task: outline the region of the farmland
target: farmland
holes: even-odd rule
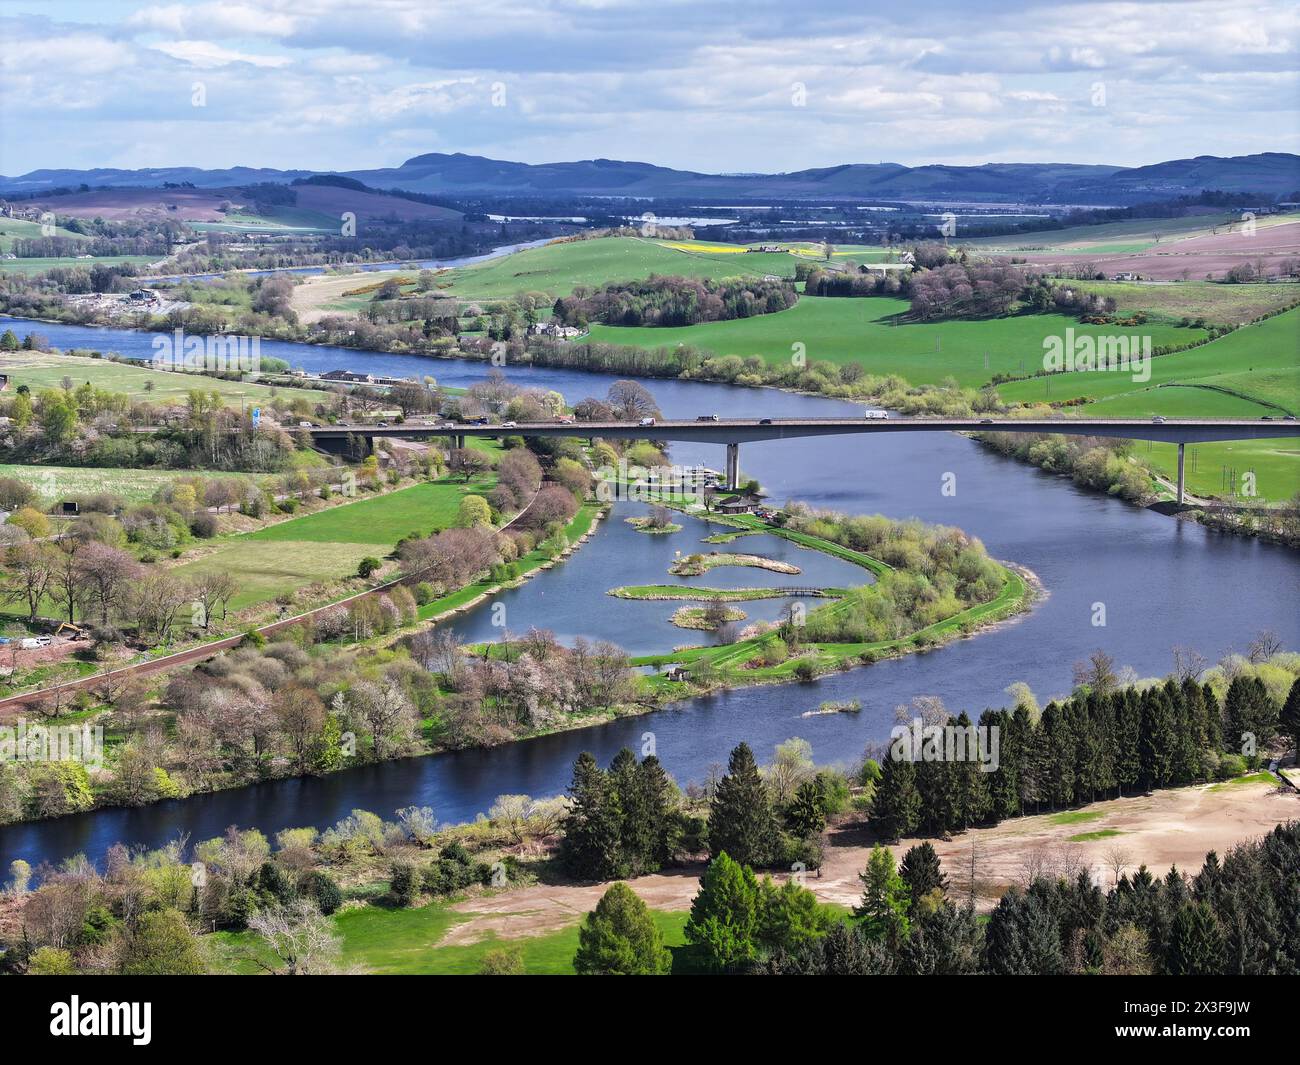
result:
[[[183,402],[191,390],[219,393],[230,407],[241,407],[252,401],[268,402],[276,397],[290,402],[301,397],[313,405],[322,401],[325,394],[319,391],[272,386],[240,381],[228,381],[206,376],[158,370],[145,366],[77,356],[25,351],[18,351],[0,356],[0,364],[11,379],[11,387],[26,385],[33,391],[61,387],[65,377],[76,383],[89,380],[98,388],[127,394],[134,400],[147,400],[158,403]]]
[[[871,374],[899,374],[912,384],[937,384],[950,377],[966,387],[985,384],[994,374],[1031,372],[1042,363],[1044,337],[1062,335],[1068,326],[1078,335],[1150,335],[1155,346],[1191,343],[1206,336],[1203,330],[1160,324],[1137,328],[1085,325],[1059,314],[1029,315],[981,321],[962,320],[911,324],[899,320],[909,309],[908,301],[884,297],[846,298],[804,297],[791,309],[758,317],[672,328],[592,326],[592,340],[653,349],[687,344],[721,355],[757,355],[772,363],[788,361],[801,343],[809,361],[858,362]]]
[[[247,475],[210,471],[99,468],[85,467],[36,466],[23,464],[0,464],[0,478],[13,478],[33,486],[40,494],[42,504],[48,506],[62,499],[74,499],[100,493],[117,495],[129,503],[141,502],[151,499],[157,490],[182,476],[187,477],[251,479]]]
[[[1120,316],[1140,311],[1151,315],[1153,319],[1175,324],[1185,318],[1204,319],[1209,323],[1224,325],[1242,325],[1262,315],[1300,301],[1300,284],[1224,284],[1201,280],[1171,283],[1097,282],[1071,282],[1072,287],[1114,299]]]

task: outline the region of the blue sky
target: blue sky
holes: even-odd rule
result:
[[[12,175],[43,167],[257,166],[345,169],[393,165],[425,151],[457,151],[536,163],[594,157],[634,159],[702,171],[785,171],[850,162],[1070,161],[1134,165],[1191,155],[1300,150],[1299,5],[1277,2],[1012,3],[937,0],[924,4],[774,0],[716,3],[699,0],[171,0],[0,0],[0,173]]]

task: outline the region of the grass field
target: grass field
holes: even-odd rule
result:
[[[1115,299],[1118,313],[1125,316],[1142,310],[1156,319],[1175,324],[1185,317],[1202,318],[1211,323],[1223,325],[1242,325],[1261,315],[1300,301],[1300,284],[1288,283],[1260,284],[1226,284],[1204,281],[1188,281],[1151,284],[1122,282],[1070,282],[1073,287]]]
[[[234,576],[240,587],[229,608],[235,611],[271,600],[317,582],[334,581],[354,575],[361,560],[368,556],[383,557],[401,537],[416,531],[425,535],[452,522],[464,494],[487,492],[495,483],[494,475],[467,483],[444,480],[424,483],[288,520],[254,532],[223,538],[209,555],[178,566],[174,571],[181,578],[214,571],[227,571]]]
[[[1014,402],[1073,399],[1088,396],[1096,405],[1089,413],[1105,417],[1147,416],[1166,412],[1161,403],[1183,403],[1186,399],[1176,398],[1181,391],[1160,387],[1175,384],[1210,385],[1236,393],[1257,408],[1245,416],[1267,414],[1269,403],[1294,414],[1300,402],[1300,308],[1236,330],[1206,345],[1152,359],[1150,380],[1144,383],[1134,382],[1130,374],[1110,372],[1071,372],[999,385],[998,390],[1003,399]],[[1129,400],[1139,395],[1145,398],[1135,407]],[[1213,401],[1201,395],[1196,402],[1207,405]]]
[[[22,258],[10,260],[0,260],[0,274],[10,273],[27,276],[43,272],[54,268],[87,267],[94,265],[116,265],[127,263],[143,266],[155,261],[157,257],[136,255],[123,255],[121,256],[100,256],[84,259],[66,257],[62,258],[41,257],[37,258]]]
[[[468,919],[438,901],[419,907],[397,910],[372,906],[344,911],[334,917],[335,930],[342,940],[342,964],[370,973],[394,975],[472,975],[479,972],[487,952],[507,946],[520,950],[525,971],[531,975],[574,975],[573,959],[578,947],[578,914],[573,925],[555,932],[503,940],[491,933],[474,943],[438,946],[449,930]],[[216,933],[205,940],[212,948],[214,967],[221,971],[247,974],[262,971],[255,959],[269,960],[262,943],[252,933]],[[697,971],[691,948],[685,942],[684,927],[690,912],[650,910],[666,945],[673,954],[673,974]]]
[[[326,397],[326,393],[311,390],[222,380],[201,375],[171,372],[101,359],[26,351],[18,351],[0,356],[0,368],[11,376],[11,388],[25,384],[34,391],[60,387],[65,377],[77,384],[90,380],[97,388],[128,394],[133,399],[162,403],[181,402],[193,388],[221,394],[229,406],[238,407],[254,401],[265,403],[277,396],[287,401],[302,397],[314,405]],[[0,320],[0,331],[6,328]]]
[[[1300,308],[1239,329],[1203,346],[1152,359],[1150,381],[1137,384],[1128,373],[1075,372],[999,385],[998,392],[1005,401],[1041,403],[1088,396],[1092,402],[1071,409],[1080,416],[1147,418],[1158,414],[1169,417],[1277,418],[1284,412],[1300,413]],[[1227,473],[1255,472],[1258,497],[1271,502],[1289,498],[1300,490],[1300,441],[1283,438],[1188,445],[1186,472],[1188,490],[1197,495],[1231,494]],[[1176,477],[1176,448],[1173,444],[1137,444],[1134,452],[1168,477]]]
[[[543,291],[553,296],[568,295],[576,285],[598,286],[606,282],[644,278],[656,274],[698,277],[761,276],[771,274],[793,278],[796,260],[786,253],[746,253],[737,246],[708,245],[697,242],[661,242],[643,238],[608,237],[541,246],[480,264],[454,269],[439,276],[440,291],[465,299],[503,299],[525,291]]]
[[[89,238],[60,226],[54,227],[53,231],[47,234],[42,233],[42,226],[41,222],[12,218],[0,218],[0,252],[12,251],[13,241],[20,239],[27,240],[40,238],[46,236],[83,241]],[[7,268],[7,264],[14,262],[10,260],[0,264],[0,268]]]
[[[1205,336],[1204,331],[1159,324],[1132,329],[1087,325],[1061,315],[1029,315],[987,320],[899,324],[897,318],[908,311],[908,301],[889,298],[804,297],[789,310],[750,318],[670,328],[592,326],[592,340],[651,348],[688,344],[722,355],[760,356],[772,363],[790,361],[795,344],[804,344],[808,361],[859,362],[872,374],[899,374],[912,384],[937,384],[949,376],[964,386],[980,386],[997,373],[1031,372],[1042,364],[1046,336],[1063,336],[1067,326],[1077,335],[1151,335],[1154,346],[1195,341]]]
[[[227,478],[253,479],[250,475],[217,471],[127,469],[0,464],[0,478],[13,478],[34,486],[41,494],[43,504],[48,505],[58,501],[99,493],[113,493],[132,503],[151,499],[156,490],[180,477]]]

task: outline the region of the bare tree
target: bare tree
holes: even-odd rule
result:
[[[1118,885],[1119,880],[1132,860],[1129,851],[1118,843],[1109,846],[1105,852],[1104,857],[1107,867],[1112,871],[1115,884]]]
[[[272,967],[254,956],[257,963],[268,971],[294,975],[317,975],[335,972],[341,951],[341,939],[335,934],[333,924],[310,900],[299,899],[287,904],[279,904],[262,908],[248,920],[248,927],[262,938],[280,964]]]
[[[1194,649],[1180,645],[1175,645],[1172,650],[1174,661],[1174,676],[1180,683],[1190,679],[1195,681],[1208,666],[1208,660]]]
[[[1256,664],[1266,662],[1283,649],[1283,643],[1279,636],[1271,630],[1266,629],[1259,631],[1248,647],[1248,657],[1251,662]]]

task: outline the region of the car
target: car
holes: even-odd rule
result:
[[[507,421],[502,423],[502,428],[516,428],[518,424],[514,421]]]
[[[870,408],[864,411],[864,418],[871,420],[880,420],[888,418],[888,412],[881,409],[874,409]]]
[[[696,421],[699,422],[717,422],[720,420],[718,415],[716,414],[709,414],[697,416]]]
[[[1157,415],[1151,418],[1152,424],[1164,424],[1166,421],[1166,417]]]
[[[656,425],[656,419],[653,417],[644,417],[640,419],[639,425],[643,427],[651,427]]]
[[[984,418],[986,419],[981,419],[980,424],[991,425],[995,423],[993,419]]]
[[[385,420],[381,420],[377,422],[377,427],[388,427],[389,423]]]
[[[1272,421],[1274,419],[1268,415],[1260,416],[1260,420],[1268,421]]]
[[[764,418],[759,421],[759,425],[772,425],[773,423],[772,418]]]
[[[1287,414],[1283,416],[1282,420],[1291,421],[1297,421],[1296,416],[1292,414]]]

